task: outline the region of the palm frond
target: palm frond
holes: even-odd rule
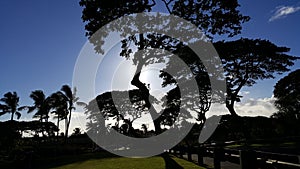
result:
[[[2,111],[1,113],[0,111],[0,116],[1,116],[7,113],[7,112]]]
[[[66,97],[67,96],[69,100],[70,98],[70,101],[73,97],[72,91],[70,87],[71,86],[65,85],[63,85],[61,89],[61,91],[63,91]]]
[[[29,106],[27,107],[28,109],[27,113],[31,113],[37,108],[34,106]]]
[[[87,103],[83,102],[77,102],[76,104],[79,106],[83,107],[87,107],[89,105]]]
[[[63,101],[68,101],[69,99],[63,92],[59,91],[55,93],[56,97],[60,97],[58,98],[65,100]]]
[[[17,109],[18,111],[22,111],[28,109],[29,106],[22,106]]]
[[[30,99],[31,98],[34,100],[35,104],[40,105],[44,102],[46,96],[45,95],[43,91],[41,90],[37,90],[33,91],[30,95]]]
[[[15,114],[17,117],[17,119],[20,119],[21,115],[21,113],[19,112],[15,112]]]

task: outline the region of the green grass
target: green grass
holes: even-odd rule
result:
[[[116,158],[97,159],[93,159],[74,163],[53,168],[51,169],[103,169],[121,169],[128,168],[133,169],[146,168],[144,169],[151,168],[162,168],[164,162],[162,158],[158,157],[154,157],[146,159],[141,159],[125,158],[121,158],[116,157]]]
[[[142,169],[166,169],[165,163],[164,159],[160,156],[155,156],[157,157],[143,158],[129,158],[119,157],[101,158],[95,159],[95,158],[83,160],[59,166],[53,167],[50,169]],[[193,163],[185,160],[174,157],[172,157],[173,160],[185,169],[206,169],[201,167],[200,167]]]
[[[31,168],[36,169],[173,169],[177,168],[184,169],[204,169],[206,168],[200,167],[193,163],[173,156],[163,155],[165,156],[158,156],[147,158],[128,158],[116,156],[112,154],[105,152],[98,153],[92,153],[77,155],[73,155],[54,157],[42,157],[34,156],[31,164]],[[21,162],[5,161],[0,161],[0,169],[13,169],[26,168],[28,165],[28,163],[20,161]]]
[[[191,162],[189,162],[183,159],[177,158],[172,157],[172,159],[173,159],[181,166],[185,169],[206,169],[202,167],[200,167],[197,165]]]

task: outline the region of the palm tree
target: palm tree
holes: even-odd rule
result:
[[[79,99],[80,98],[76,97],[76,92],[77,92],[76,88],[72,89],[74,90],[72,91],[70,86],[66,85],[63,85],[60,92],[63,93],[64,96],[68,103],[68,118],[65,119],[66,128],[65,135],[67,139],[68,135],[68,132],[71,120],[72,110],[75,110],[74,103],[76,103]]]
[[[66,119],[68,114],[68,105],[67,100],[66,100],[64,95],[60,92],[55,92],[57,93],[53,93],[50,97],[51,99],[51,109],[54,110],[50,113],[55,114],[55,118],[57,119],[57,125],[58,129],[59,129],[59,125],[61,120]],[[59,134],[59,130],[57,132],[57,137]]]
[[[34,103],[34,105],[32,106],[27,106],[28,112],[26,113],[30,113],[36,110],[36,112],[34,116],[32,117],[37,118],[39,118],[39,121],[42,122],[44,118],[45,122],[47,122],[49,118],[49,114],[50,110],[51,107],[49,98],[47,98],[42,90],[34,90],[36,91],[32,91],[31,95],[30,93],[30,98],[33,99]]]
[[[4,93],[4,97],[0,99],[0,103],[1,102],[4,104],[0,104],[1,111],[0,114],[1,115],[8,113],[11,113],[11,121],[13,121],[14,115],[16,115],[18,120],[21,116],[21,113],[18,111],[22,110],[22,108],[17,106],[19,106],[19,98],[16,92],[9,92],[5,94]]]

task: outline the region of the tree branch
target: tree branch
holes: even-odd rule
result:
[[[153,4],[150,5],[150,7],[152,7],[156,5],[156,4],[155,0],[152,0]]]
[[[169,2],[166,2],[166,0],[162,0],[164,3],[169,13],[171,14],[171,9],[170,11],[169,4],[174,0],[170,0]]]

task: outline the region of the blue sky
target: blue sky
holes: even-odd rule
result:
[[[2,23],[0,29],[0,54],[1,60],[0,64],[1,74],[0,91],[1,95],[8,91],[17,91],[21,98],[21,104],[31,104],[31,100],[27,99],[31,91],[37,89],[43,89],[48,94],[60,89],[63,84],[70,84],[72,79],[73,68],[78,54],[86,39],[84,35],[84,25],[81,20],[81,9],[77,1],[28,1],[9,0],[0,2],[0,18]]]
[[[81,8],[77,1],[43,0],[30,0],[26,1],[16,0],[4,0],[0,2],[0,19],[1,23],[0,30],[0,70],[1,74],[0,87],[0,96],[9,91],[16,91],[21,98],[20,105],[29,105],[33,103],[29,97],[32,90],[42,89],[48,95],[60,89],[63,84],[72,84],[73,69],[78,55],[80,51],[87,39],[85,36],[84,25],[81,20]],[[243,14],[251,16],[250,22],[244,24],[242,34],[234,38],[242,37],[267,39],[280,46],[286,46],[291,48],[290,54],[300,56],[300,40],[299,36],[300,24],[300,0],[240,0],[241,7],[240,9]],[[273,80],[267,80],[261,81],[253,87],[244,89],[245,98],[239,107],[248,106],[252,104],[258,105],[270,101],[275,83],[286,74],[284,74]],[[298,61],[292,69],[299,68],[300,62]],[[32,117],[24,114],[21,120]],[[0,119],[4,120],[9,119],[3,115]]]
[[[290,55],[300,56],[300,46],[299,48],[300,38],[299,34],[300,26],[300,0],[260,0],[262,1],[256,0],[251,1],[241,0],[240,2],[241,6],[241,10],[243,14],[249,15],[251,19],[248,23],[244,24],[242,34],[238,37],[260,38],[269,40],[277,45],[281,46],[285,46],[291,48]],[[288,74],[286,72],[285,74],[278,76],[274,79],[261,81],[253,87],[245,89],[243,89],[251,92],[248,98],[260,98],[271,97],[273,91],[273,87],[280,78],[281,78]],[[295,65],[291,69],[296,69],[300,68],[300,61],[297,61]],[[284,9],[288,9],[281,12],[287,14],[285,15],[278,16],[276,12]],[[292,7],[296,11],[290,12]],[[270,21],[271,17],[274,20]]]

